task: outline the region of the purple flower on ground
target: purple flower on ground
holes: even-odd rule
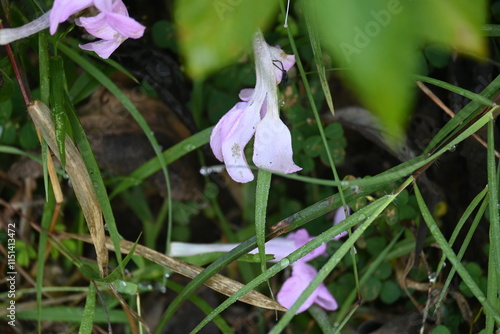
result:
[[[293,264],[292,274],[284,283],[277,295],[278,302],[289,309],[318,273],[316,269],[310,265],[305,263],[319,256],[326,256],[326,244],[323,244],[309,253]],[[266,253],[270,253],[275,255],[275,262],[280,260],[313,239],[305,229],[300,229],[293,233],[287,236],[286,239],[280,238],[273,239],[266,244]],[[337,302],[322,282],[301,306],[296,313],[300,313],[306,310],[314,303],[327,310],[333,311],[338,308]],[[335,214],[333,224],[335,225],[346,219],[346,215],[343,208],[339,208]],[[332,238],[332,240],[338,240],[347,235],[347,230]],[[279,244],[277,239],[284,239]],[[274,240],[276,244],[271,244]],[[290,245],[291,240],[294,244]],[[284,244],[285,240],[288,244]]]
[[[84,27],[87,32],[101,40],[79,46],[83,49],[93,51],[103,58],[107,58],[128,38],[138,39],[144,34],[145,27],[129,17],[126,7],[121,0],[109,1],[104,1],[94,0],[95,6],[102,12],[94,17],[82,17],[76,20],[77,25]]]
[[[255,134],[253,161],[257,167],[272,171],[283,173],[292,173],[302,169],[293,162],[293,155],[290,131],[280,119],[278,104],[277,85],[282,81],[283,71],[288,71],[295,63],[295,56],[285,54],[281,49],[267,45],[260,31],[255,34],[253,46],[255,56],[256,74],[256,84],[255,89],[245,89],[241,91],[239,96],[242,101],[237,103],[217,124],[211,134],[210,143],[213,152],[217,159],[225,163],[228,172],[232,179],[238,182],[245,183],[253,180],[254,176],[249,167],[244,154],[244,148]]]
[[[322,244],[292,264],[292,274],[284,283],[277,295],[278,302],[289,309],[318,273],[316,269],[307,262],[319,256],[327,256],[326,248],[326,244]],[[289,234],[286,238],[282,237],[278,237],[266,242],[265,246],[266,254],[271,254],[275,257],[270,262],[278,262],[313,239],[308,233],[306,229],[300,229],[295,232]],[[220,251],[226,252],[231,250],[239,244],[195,244],[171,242],[170,256],[190,256],[203,253]],[[323,283],[321,283],[296,313],[300,313],[308,309],[312,304],[316,304],[327,310],[334,310],[339,307],[335,299]],[[345,219],[345,213],[342,207],[335,212],[334,225],[339,223]],[[337,240],[347,233],[342,232],[331,240]],[[255,249],[249,252],[251,254],[257,254],[259,249]]]
[[[293,264],[292,275],[284,283],[277,295],[278,302],[289,309],[318,273],[317,270],[306,262],[311,260],[319,256],[326,256],[326,245],[323,244],[300,259]],[[334,310],[338,308],[337,302],[322,282],[301,306],[297,312],[300,313],[308,309],[311,305],[315,303],[327,310]],[[308,234],[306,229],[300,229],[294,233],[289,235],[286,239],[294,241],[295,250],[313,239]],[[266,252],[272,251],[266,242]]]
[[[333,221],[333,224],[336,225],[346,219],[346,213],[343,207],[341,207],[336,210]],[[348,235],[348,233],[349,232],[345,231],[333,238],[333,240],[338,240]],[[347,212],[350,214],[351,209],[349,208],[351,207],[347,206]]]
[[[59,23],[66,21],[70,16],[84,9],[89,7],[93,4],[94,0],[55,0],[50,15],[50,34],[53,35],[56,31]]]
[[[318,273],[316,269],[304,261],[297,261],[293,266],[291,277],[286,280],[277,295],[277,299],[280,304],[288,308],[290,308]],[[296,313],[300,313],[306,310],[315,303],[325,309],[332,311],[337,309],[338,305],[335,299],[323,283],[322,282],[301,306]]]
[[[50,15],[50,33],[54,34],[57,28],[58,24],[66,20],[70,16],[83,9],[93,5],[101,12],[93,17],[80,17],[75,20],[76,24],[86,29],[87,32],[100,40],[79,46],[83,49],[96,52],[99,56],[106,59],[128,38],[132,38],[136,39],[142,37],[145,27],[130,17],[126,8],[122,0],[81,0],[77,1],[65,0],[55,0],[53,8]]]

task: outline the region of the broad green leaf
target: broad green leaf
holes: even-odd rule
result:
[[[181,51],[185,57],[186,69],[191,76],[197,78],[203,78],[212,72],[232,63],[240,56],[245,49],[250,48],[252,37],[259,27],[263,29],[269,24],[276,12],[278,2],[266,0],[245,1],[241,0],[217,0],[211,1],[199,0],[191,1],[176,1],[175,12],[176,21]]]
[[[313,11],[323,45],[332,55],[338,65],[349,69],[345,71],[346,79],[365,105],[380,118],[391,134],[393,140],[401,135],[414,99],[414,86],[412,82],[411,74],[418,72],[422,57],[419,49],[430,43],[436,43],[450,46],[456,50],[485,56],[486,46],[480,29],[485,17],[486,1],[450,0],[437,1],[428,0],[412,1],[382,0],[331,1],[323,0],[306,1]]]

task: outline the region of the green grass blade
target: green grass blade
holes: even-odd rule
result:
[[[453,245],[464,225],[478,205],[479,205],[484,198],[488,192],[487,187],[474,198],[464,212],[458,223],[457,223],[451,236],[449,242],[450,246],[454,246]],[[445,256],[443,255],[437,268],[436,273],[439,274],[443,266],[445,260]],[[480,218],[482,215],[478,217]],[[465,240],[464,243],[465,245]]]
[[[81,322],[84,310],[83,307],[73,307],[63,306],[49,307],[47,306],[42,308],[41,319],[45,321],[54,321],[77,324]],[[107,313],[108,313],[112,323],[119,323],[126,324],[128,323],[128,319],[122,310],[109,310],[105,313],[102,309],[98,308],[95,313],[94,323],[107,324],[108,320]],[[18,311],[16,315],[20,320],[36,320],[36,312],[31,309]]]
[[[94,315],[95,313],[96,289],[94,283],[91,281],[89,285],[88,293],[83,313],[82,320],[80,325],[79,334],[88,334],[92,333]]]
[[[367,270],[363,274],[359,282],[361,288],[366,281],[366,280],[372,276],[372,275],[384,261],[387,261],[388,254],[389,254],[396,244],[403,231],[402,229],[384,249],[375,259],[373,262],[366,266]],[[344,320],[353,304],[357,296],[357,290],[352,290],[351,292],[345,300],[344,303],[338,311],[335,320],[336,323],[339,323]],[[414,251],[415,247],[413,242],[412,248],[408,249],[408,252]],[[339,330],[343,328],[340,326]]]
[[[317,323],[318,325],[321,329],[323,333],[332,333],[334,332],[334,328],[330,321],[330,320],[326,311],[320,307],[316,305],[312,305],[308,310],[308,311]]]
[[[454,252],[439,229],[426,204],[417,185],[414,184],[415,193],[419,207],[425,222],[434,238],[439,245],[441,249],[457,272],[479,302],[483,306],[484,310],[488,317],[492,317],[500,325],[500,315],[486,298],[481,290],[470,275],[466,268],[461,263],[459,259]]]
[[[486,106],[494,107],[495,103],[491,100],[479,94],[474,93],[466,89],[461,88],[447,82],[432,78],[420,75],[413,75],[414,79],[420,81],[432,84],[460,95]]]
[[[459,251],[456,257],[461,261],[468,247],[477,228],[483,217],[488,205],[488,198],[485,198],[478,211],[475,217]],[[446,296],[449,287],[456,272],[456,268],[452,267],[444,284],[440,295],[436,304],[440,305]],[[436,272],[439,273],[446,258],[443,254],[443,256]],[[453,243],[454,239],[454,234],[450,239],[450,247]],[[487,187],[481,194],[487,192]],[[457,225],[456,231],[460,230]],[[466,213],[463,214],[466,216]],[[470,206],[472,206],[472,202]]]
[[[90,144],[84,130],[74,109],[70,101],[68,96],[66,96],[67,102],[67,111],[68,119],[72,128],[75,141],[79,149],[88,172],[101,207],[104,219],[114,245],[115,249],[119,249],[119,245],[121,237],[118,231],[111,206],[109,197],[98,166]],[[122,260],[122,256],[120,252],[115,252],[116,258],[119,264]]]
[[[230,263],[236,260],[241,256],[256,248],[256,236],[242,243],[231,251],[227,253],[209,266],[186,286],[182,292],[174,299],[165,312],[160,322],[159,328],[162,328],[168,321],[184,300],[189,296],[208,279],[221,270]],[[306,208],[279,222],[270,228],[273,232],[268,234],[266,238],[272,238],[282,234],[287,233],[302,226],[307,223],[327,213],[340,207],[341,203],[338,194],[328,197]],[[359,196],[367,195],[372,193],[381,187],[381,184],[360,189],[357,191],[350,190],[346,192],[346,200],[349,201]],[[336,227],[336,233],[338,234],[357,224],[359,221],[348,220],[349,224],[345,221]],[[161,333],[157,329],[157,333]]]
[[[47,245],[48,237],[47,231],[50,227],[51,222],[55,207],[55,200],[54,196],[52,192],[52,187],[49,183],[48,187],[49,193],[47,193],[48,198],[46,203],[44,207],[41,222],[42,230],[40,233],[37,256],[37,265],[36,287],[37,291],[36,295],[37,303],[38,325],[39,333],[41,333],[41,326],[42,308],[41,304],[42,300],[42,293],[44,272],[45,258],[45,253]]]
[[[354,247],[354,243],[359,239],[366,230],[380,214],[384,211],[387,206],[393,202],[399,192],[406,188],[413,181],[413,177],[410,177],[400,186],[395,194],[384,196],[368,206],[374,206],[373,211],[366,215],[366,219],[349,237],[331,257],[325,265],[323,266],[315,277],[293,305],[289,309],[269,334],[276,333],[281,333],[295,315],[297,311],[300,307],[314,291],[325,279],[347,253]],[[357,215],[363,210],[360,210],[353,215]]]
[[[445,125],[433,138],[427,146],[424,152],[430,152],[436,148],[438,144],[443,142],[455,131],[457,131],[467,124],[466,120],[470,119],[477,114],[484,105],[481,103],[473,100],[469,103],[456,114],[455,117],[448,121]],[[490,99],[494,97],[500,89],[500,76],[498,76],[479,94],[488,99]],[[438,84],[440,82],[435,82]]]
[[[490,118],[490,114],[486,114],[479,119],[458,135],[444,147],[435,152],[431,156],[426,153],[392,168],[389,170],[372,177],[361,179],[351,180],[353,181],[322,180],[303,176],[279,174],[281,176],[288,178],[310,183],[319,184],[327,186],[338,186],[340,185],[346,187],[358,186],[362,187],[367,186],[372,186],[388,184],[394,182],[411,174],[421,167],[431,163],[445,153],[451,148],[457,145],[464,140],[468,138],[482,127],[487,124]]]
[[[74,50],[59,42],[58,48],[76,63],[78,64],[98,81],[114,95],[123,105],[141,128],[151,145],[158,159],[166,181],[167,189],[167,194],[169,201],[169,206],[171,209],[171,193],[169,176],[165,159],[161,152],[161,148],[153,134],[153,132],[143,117],[132,102],[104,73],[86,59],[80,55]],[[108,225],[108,229],[110,228],[114,230],[115,237],[113,239],[114,244],[118,239],[118,232],[115,226]],[[168,225],[171,226],[172,221],[171,210],[168,210]],[[117,258],[120,258],[119,252],[117,252]],[[106,222],[109,224],[113,224],[114,220],[112,223]],[[167,245],[169,240],[167,236]]]
[[[214,127],[210,127],[186,139],[163,152],[162,155],[167,165],[194,150],[199,148],[209,142],[211,132]],[[113,197],[132,186],[139,184],[143,180],[161,169],[161,165],[157,156],[151,159],[133,172],[119,184],[115,188],[111,195]]]
[[[306,5],[304,7],[306,23],[307,28],[312,51],[313,51],[314,60],[320,81],[324,96],[330,111],[333,115],[335,113],[334,109],[333,100],[331,94],[328,80],[326,76],[326,72],[325,67],[323,64],[323,54],[318,34],[318,28],[312,26],[315,24],[315,18],[313,18],[310,8]],[[310,90],[306,91],[310,93]]]
[[[261,271],[264,272],[267,268],[265,248],[266,221],[267,205],[269,193],[271,182],[272,173],[259,168],[258,173],[256,189],[255,212],[255,231],[260,261]]]
[[[490,225],[489,238],[490,242],[489,253],[488,287],[487,292],[487,299],[497,310],[500,305],[498,298],[500,290],[500,246],[498,241],[500,240],[500,216],[499,211],[500,207],[499,198],[499,188],[495,153],[494,128],[494,120],[493,116],[488,124],[487,168],[488,186],[489,216]],[[494,320],[491,314],[486,314],[486,332],[493,332],[494,326]]]
[[[496,37],[500,36],[500,25],[492,24],[484,24],[482,28],[482,30],[487,37]]]
[[[189,300],[202,311],[206,314],[208,314],[214,310],[204,299],[197,296],[189,296]],[[235,334],[231,328],[222,316],[218,316],[213,319],[214,324],[220,329],[221,333],[226,334]],[[173,290],[178,293],[185,287],[170,280],[167,283],[167,287]]]
[[[158,158],[165,177],[168,181],[168,174],[164,157],[162,156],[160,147],[156,139],[153,134],[153,132],[143,117],[132,102],[130,100],[107,76],[85,58],[80,55],[74,50],[63,44],[59,43],[58,48],[97,80],[113,94],[123,105],[139,125],[150,143],[155,153]]]
[[[366,219],[366,220],[339,249],[336,253],[332,256],[333,260],[323,267],[315,278],[297,301],[285,315],[296,311],[300,306],[314,290],[316,286],[320,284],[331,270],[330,266],[341,259],[350,249],[354,243],[375,218],[395,197],[394,195],[388,195],[379,199],[350,216],[340,223],[330,228],[274,265],[251,281],[221,304],[194,329],[191,333],[196,333],[217,315],[249,291],[255,288],[265,281],[278,273],[324,243],[326,243],[340,233]],[[313,285],[314,289],[309,289]]]
[[[49,229],[53,212],[55,207],[55,200],[50,183],[48,175],[47,160],[48,148],[47,144],[42,137],[41,142],[42,163],[46,201],[43,211],[41,224],[44,229],[40,233],[38,248],[36,285],[37,293],[36,293],[38,332],[41,333],[42,295],[43,282],[45,258],[45,251],[47,244],[48,237],[45,231]],[[38,34],[39,75],[40,89],[41,98],[42,102],[48,105],[50,97],[50,69],[48,35],[48,31],[43,31]]]
[[[68,122],[64,105],[65,95],[65,80],[63,59],[60,57],[52,57],[50,61],[51,89],[51,109],[55,126],[55,136],[61,164],[63,169],[65,168],[66,156],[65,144],[68,126]]]
[[[11,154],[19,155],[28,157],[33,160],[39,162],[40,164],[42,163],[42,159],[38,156],[22,150],[16,147],[9,146],[5,145],[0,145],[0,153]],[[61,169],[56,169],[60,172],[61,172]]]

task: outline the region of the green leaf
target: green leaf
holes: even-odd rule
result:
[[[58,148],[61,164],[64,168],[66,159],[65,142],[68,125],[68,121],[64,106],[65,86],[65,78],[62,58],[58,57],[50,58],[51,92],[50,96],[51,100],[52,111],[54,119],[56,140]]]
[[[437,43],[450,46],[457,50],[484,56],[486,47],[481,30],[481,25],[484,21],[487,1],[445,0],[437,2],[430,0],[413,1],[377,0],[339,1],[315,0],[306,2],[314,10],[315,18],[324,47],[330,52],[338,65],[350,69],[344,73],[349,83],[368,109],[377,114],[394,139],[401,135],[414,99],[414,87],[410,74],[417,72],[422,56],[418,49],[429,43]]]
[[[381,281],[374,277],[372,277],[368,279],[364,285],[362,285],[360,290],[362,298],[367,301],[371,301],[376,299],[379,295],[382,288],[382,284]]]
[[[3,144],[9,145],[14,143],[16,139],[16,129],[14,125],[10,122],[9,122],[4,125],[0,125],[0,143]]]
[[[344,134],[344,132],[343,128],[341,124],[337,122],[334,122],[325,127],[324,132],[325,130],[325,136],[329,139],[331,139],[337,141],[342,139]]]
[[[176,41],[175,30],[174,24],[172,22],[165,20],[161,20],[157,22],[152,26],[152,35],[153,41],[156,46],[160,48],[166,48],[172,51],[177,52],[178,48]]]
[[[373,276],[381,280],[384,280],[389,278],[389,277],[392,273],[392,268],[390,263],[388,262],[382,262],[378,268],[373,272]]]
[[[80,307],[57,306],[53,307],[45,306],[41,310],[41,320],[50,321],[58,321],[68,323],[78,323],[82,320],[84,309]],[[127,323],[128,320],[123,310],[110,310],[104,311],[101,307],[95,313],[95,317],[94,319],[95,323],[107,324],[110,318],[112,323]],[[19,319],[26,320],[36,320],[37,316],[36,309],[29,309],[25,310],[19,310],[16,315]]]
[[[19,142],[21,146],[25,149],[33,149],[38,147],[39,146],[39,142],[37,134],[35,129],[33,123],[27,123],[22,126],[20,133]]]
[[[401,294],[401,290],[397,284],[395,282],[391,281],[386,281],[388,282],[383,282],[382,287],[380,293],[380,298],[383,302],[387,304],[391,304],[398,300]]]
[[[304,145],[304,150],[307,155],[313,158],[318,157],[324,149],[324,147],[322,144],[321,137],[319,136],[313,136],[306,139]]]
[[[385,248],[387,243],[385,239],[381,237],[373,237],[366,240],[367,248],[368,252],[373,255],[377,255],[378,254]]]
[[[181,52],[185,55],[186,69],[191,76],[200,79],[215,71],[235,61],[250,44],[253,36],[259,27],[264,29],[272,20],[277,8],[278,1],[258,0],[251,1],[235,0],[217,0],[211,1],[199,0],[191,1],[176,1],[175,14]]]
[[[433,329],[431,333],[432,334],[449,334],[451,333],[449,329],[445,326],[443,325],[439,325]]]
[[[0,124],[4,122],[6,122],[10,119],[13,109],[13,103],[11,99],[8,100],[4,102],[0,102]],[[1,132],[0,130],[0,134],[1,136]]]
[[[95,307],[96,291],[94,283],[90,282],[88,293],[83,313],[82,320],[80,325],[79,334],[92,333],[94,315],[95,313]]]
[[[4,71],[0,69],[0,103],[7,101],[8,101],[12,94],[13,90],[13,82],[10,78]]]

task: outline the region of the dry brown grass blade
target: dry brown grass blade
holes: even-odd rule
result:
[[[192,279],[202,272],[204,268],[193,265],[177,259],[173,258],[144,246],[137,244],[134,254],[145,258],[153,262],[172,270],[177,273]],[[243,284],[219,274],[216,274],[205,282],[204,284],[210,288],[227,296],[230,296],[236,292],[244,286]],[[252,290],[238,300],[248,304],[267,309],[282,311],[288,310],[275,301],[260,293]],[[67,239],[75,239],[90,243],[92,242],[90,236],[60,232],[57,236]],[[135,243],[121,239],[120,246],[122,254],[128,254]],[[105,246],[110,250],[115,251],[114,246],[110,238],[105,238]]]
[[[105,240],[105,233],[101,209],[89,175],[80,153],[70,138],[66,137],[65,145],[66,159],[66,171],[72,184],[75,194],[80,204],[90,232],[97,256],[97,260],[100,272],[103,277],[107,274],[106,270],[108,262],[108,252],[104,244]],[[55,126],[49,108],[41,102],[36,100],[26,107],[36,126],[41,132],[43,137],[54,154],[59,159],[59,155],[55,135]]]

